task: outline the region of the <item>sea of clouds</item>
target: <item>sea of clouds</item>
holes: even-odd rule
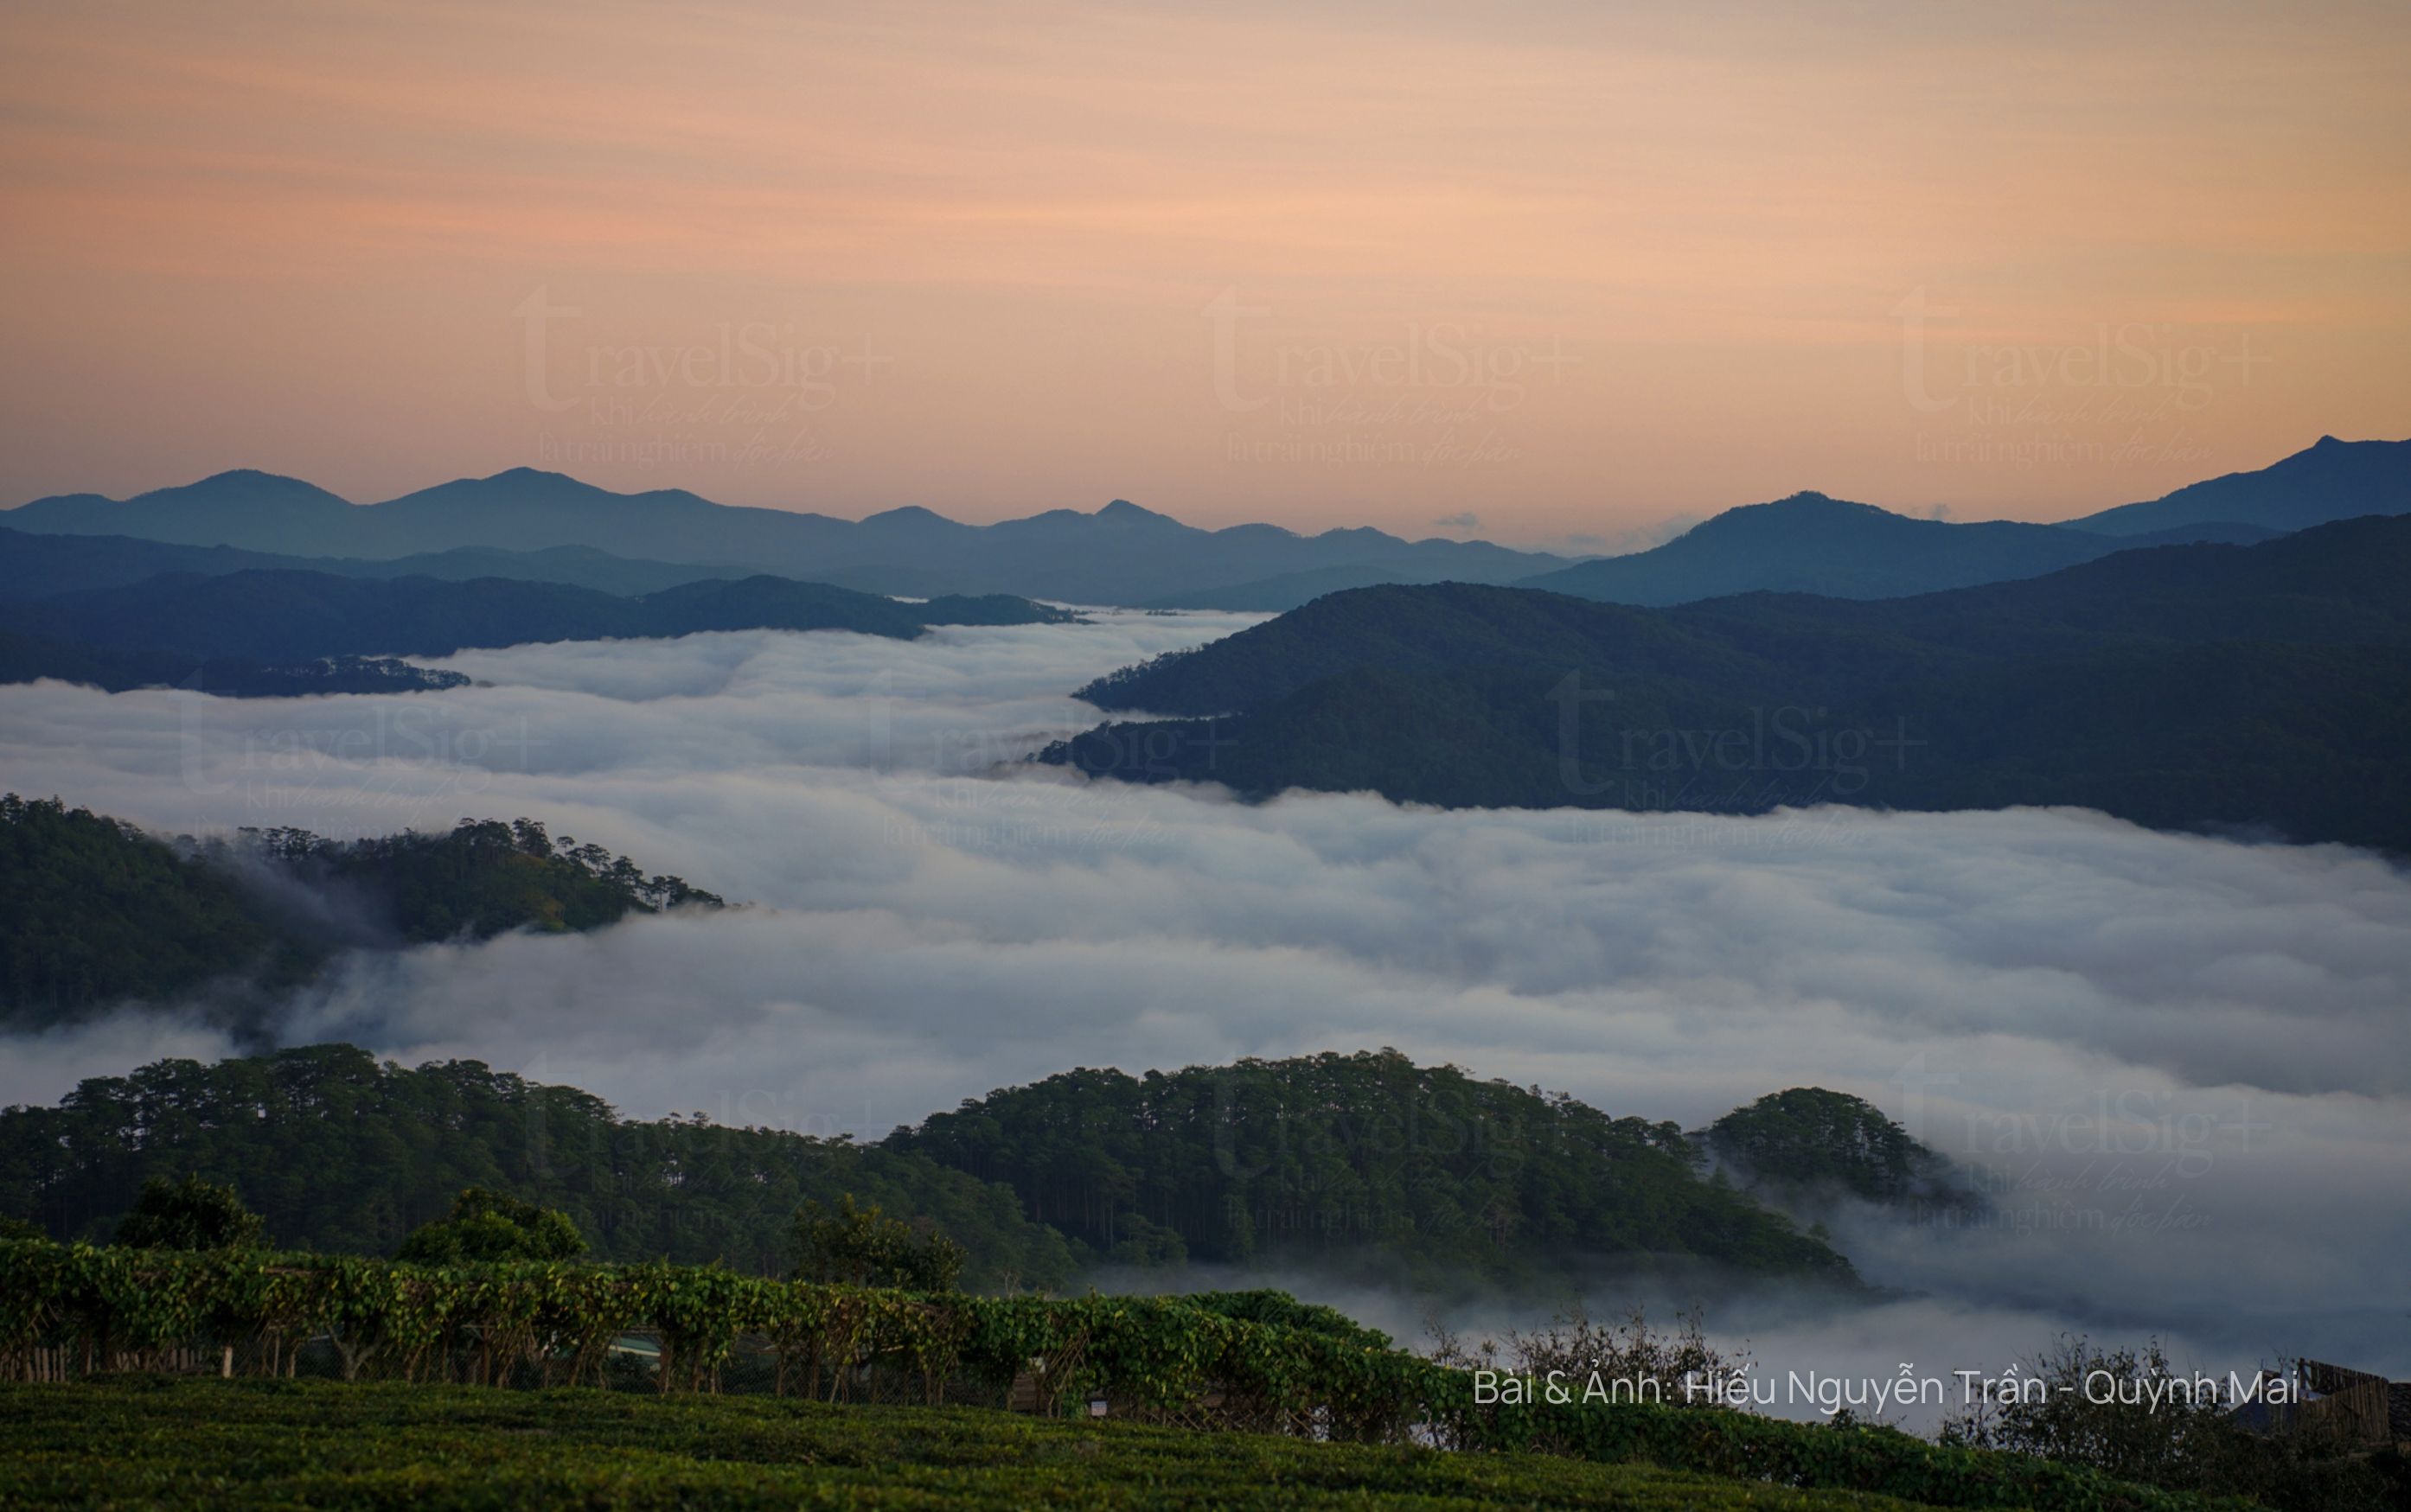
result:
[[[240,702],[168,690],[112,695],[55,684],[0,688],[4,785],[182,833],[287,823],[343,836],[526,814],[747,905],[640,920],[586,937],[517,938],[355,958],[292,1010],[287,1040],[352,1040],[405,1063],[460,1056],[597,1092],[634,1115],[698,1111],[721,1121],[872,1137],[965,1098],[1075,1066],[1164,1067],[1381,1045],[1691,1127],[1772,1090],[1812,1083],[1863,1095],[1995,1184],[1995,1213],[1972,1228],[1838,1212],[1836,1242],[1898,1299],[1840,1313],[1764,1296],[1710,1320],[1777,1366],[1998,1365],[2068,1327],[2128,1340],[2159,1331],[2217,1369],[2301,1350],[2411,1371],[2411,878],[2369,854],[2151,833],[2081,810],[1891,816],[1833,807],[1749,818],[1408,808],[1365,795],[1295,795],[1248,806],[1217,790],[1094,783],[1018,758],[1097,718],[1067,691],[1113,667],[1244,627],[1250,616],[1100,614],[1089,625],[945,630],[911,643],[837,633],[755,632],[473,651],[440,662],[477,680],[447,693]],[[199,1021],[129,1010],[70,1032],[0,1042],[0,1101],[51,1101],[81,1077],[230,1047]],[[1412,1321],[1412,1298],[1340,1299],[1393,1328]],[[1535,1322],[1528,1311],[1467,1304],[1476,1327]]]

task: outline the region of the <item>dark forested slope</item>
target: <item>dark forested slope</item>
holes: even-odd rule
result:
[[[169,574],[137,584],[11,604],[0,610],[0,623],[23,632],[118,649],[163,648],[184,655],[287,662],[336,656],[441,656],[465,648],[565,640],[676,636],[703,631],[834,629],[898,638],[916,637],[933,623],[1045,623],[1071,618],[1062,611],[1015,599],[942,600],[921,604],[771,575],[700,580],[633,599],[562,584],[498,578],[452,581],[423,577],[367,579],[296,571],[246,571],[217,575]]]
[[[337,842],[287,828],[201,842],[163,840],[113,819],[11,794],[0,799],[0,1026],[20,1029],[51,1025],[119,1001],[162,999],[223,984],[272,994],[299,982],[340,949],[492,936],[511,929],[582,930],[680,904],[721,901],[672,876],[652,876],[598,846],[552,839],[539,823],[464,821],[451,832]]]
[[[1622,607],[1522,590],[1448,585],[1342,593],[1204,647],[1118,673],[1080,691],[1102,707],[1224,718],[1107,725],[1049,749],[1044,759],[1129,780],[1213,779],[1255,795],[1298,787],[1460,806],[1585,807],[1746,812],[1819,801],[1928,809],[2080,804],[2164,828],[2226,824],[2411,850],[2411,779],[2400,759],[2411,726],[2411,517],[2348,520],[2252,546],[2183,545],[2126,552],[2037,579],[1877,603],[1762,593],[1658,611]]]
[[[88,1080],[54,1108],[13,1108],[0,1113],[0,1214],[35,1220],[58,1238],[104,1238],[150,1176],[200,1175],[233,1185],[278,1246],[387,1254],[417,1225],[443,1216],[462,1187],[484,1186],[568,1213],[599,1258],[725,1262],[754,1272],[779,1272],[789,1262],[787,1224],[804,1200],[831,1204],[847,1192],[895,1215],[931,1221],[972,1252],[968,1283],[1059,1285],[1071,1279],[1072,1253],[1059,1233],[1025,1219],[1011,1193],[911,1155],[783,1131],[723,1127],[699,1118],[622,1120],[602,1100],[572,1087],[544,1085],[469,1061],[402,1069],[348,1045],[321,1045],[207,1066],[166,1060],[123,1077]]]
[[[1743,1272],[1851,1279],[1848,1262],[1776,1214],[1703,1176],[1677,1127],[1610,1116],[1575,1100],[1379,1052],[1147,1073],[1081,1069],[992,1094],[891,1136],[886,1145],[1014,1187],[1030,1212],[1117,1260],[1315,1264],[1432,1283],[1480,1278],[1510,1284],[1580,1277],[1605,1266],[1703,1260]]]
[[[1723,1273],[1858,1284],[1843,1256],[1717,1176],[1676,1126],[1612,1117],[1578,1101],[1381,1052],[1147,1073],[1080,1069],[990,1095],[871,1145],[684,1116],[628,1121],[593,1096],[460,1061],[403,1069],[332,1043],[204,1066],[176,1059],[83,1083],[57,1105],[0,1112],[0,1215],[33,1220],[57,1238],[106,1239],[149,1177],[198,1175],[233,1185],[279,1246],[384,1254],[473,1185],[565,1212],[604,1259],[723,1260],[745,1271],[778,1272],[791,1262],[787,1225],[799,1204],[844,1197],[944,1232],[972,1252],[969,1284],[1064,1286],[1086,1265],[1257,1264],[1438,1287],[1485,1285],[1546,1288],[1644,1266],[1705,1281]]]
[[[1746,1184],[1795,1198],[1846,1196],[1868,1202],[1893,1205],[1924,1201],[1968,1202],[1973,1196],[1962,1172],[1863,1098],[1822,1088],[1800,1087],[1771,1094],[1722,1116],[1695,1137],[1720,1161],[1733,1167]]]

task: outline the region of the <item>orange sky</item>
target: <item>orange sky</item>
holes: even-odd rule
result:
[[[2411,7],[2388,6],[1710,6],[1260,4],[190,5],[15,7],[0,22],[1,502],[75,488],[125,494],[241,465],[300,474],[362,501],[515,465],[842,515],[914,502],[976,520],[1123,496],[1206,525],[1256,519],[1607,547],[1661,520],[1808,488],[1956,517],[2057,518],[2272,459],[2322,435],[2411,437]]]

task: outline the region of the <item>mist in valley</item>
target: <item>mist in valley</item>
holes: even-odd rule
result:
[[[433,662],[475,678],[469,689],[408,696],[228,701],[174,690],[108,694],[54,683],[0,688],[0,757],[16,792],[62,798],[173,835],[291,824],[339,837],[522,815],[705,886],[741,907],[641,917],[587,935],[521,936],[350,955],[279,1011],[270,1033],[285,1044],[346,1039],[402,1063],[458,1057],[595,1092],[634,1116],[670,1112],[868,1140],[971,1097],[1081,1065],[1141,1069],[1382,1046],[1692,1129],[1770,1091],[1810,1084],[1863,1096],[1980,1180],[1990,1205],[1974,1218],[1837,1203],[1816,1214],[1876,1291],[1852,1301],[1680,1273],[1603,1272],[1578,1288],[1594,1316],[1703,1307],[1710,1334],[1775,1371],[1995,1370],[2068,1329],[2111,1341],[2166,1335],[2179,1359],[2223,1371],[2306,1351],[2399,1374],[2411,1368],[2402,1150],[2411,1146],[2411,878],[2367,853],[2156,833],[2079,810],[1895,815],[1832,807],[1746,818],[1578,811],[1434,811],[1337,793],[1239,804],[1216,788],[1097,784],[1019,759],[1097,718],[1067,691],[1111,668],[1242,628],[1253,616],[1098,613],[1088,625],[943,630],[915,641],[768,632],[481,650]],[[0,1101],[52,1101],[82,1077],[241,1048],[202,1006],[133,1009],[0,1046]],[[1542,1325],[1572,1296],[1410,1292],[1302,1272],[1197,1273],[1180,1285],[1281,1285],[1416,1343],[1429,1316],[1473,1335]],[[1101,1277],[1101,1285],[1162,1289],[1161,1272]]]

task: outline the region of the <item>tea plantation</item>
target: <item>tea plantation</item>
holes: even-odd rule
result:
[[[68,1385],[0,1387],[0,1507],[274,1506],[520,1509],[546,1505],[591,1508],[1907,1508],[1918,1504],[1843,1491],[1806,1491],[1673,1472],[1643,1464],[1602,1465],[1542,1455],[1469,1453],[1042,1418],[976,1408],[877,1407],[739,1396],[664,1396],[588,1389],[509,1391],[397,1383],[185,1379],[128,1375]]]

